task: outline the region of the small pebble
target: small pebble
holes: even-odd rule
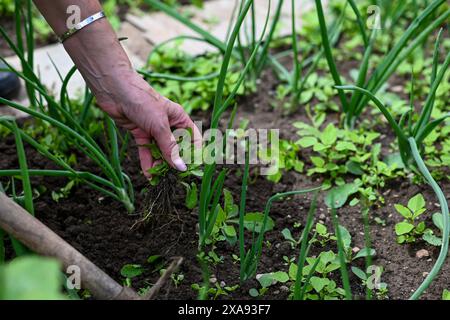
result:
[[[353,248],[352,249],[353,254],[354,253],[358,253],[361,249],[359,247],[355,247]]]
[[[289,292],[289,288],[286,286],[282,286],[281,285],[280,290],[284,292]]]
[[[324,215],[323,213],[319,215],[319,219],[321,220],[325,220],[326,217],[325,214]]]
[[[416,252],[416,257],[420,259],[421,259],[425,257],[429,257],[429,252],[427,250],[423,249],[420,250]]]

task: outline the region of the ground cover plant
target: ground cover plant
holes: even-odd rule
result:
[[[0,26],[0,35],[22,62],[18,70],[1,57],[9,70],[17,74],[25,83],[29,106],[1,98],[0,102],[32,116],[20,121],[8,116],[0,116],[0,190],[51,228],[125,286],[136,289],[143,297],[168,267],[173,256],[184,256],[185,262],[170,278],[161,294],[162,298],[331,300],[360,299],[448,299],[449,264],[449,182],[450,66],[449,5],[443,0],[402,2],[331,0],[328,6],[317,0],[310,12],[298,12],[295,0],[271,0],[269,11],[261,13],[253,0],[237,1],[225,40],[200,27],[172,1],[146,0],[138,4],[127,1],[106,1],[113,12],[119,4],[159,10],[191,29],[196,35],[181,35],[155,46],[139,73],[161,93],[181,104],[190,115],[210,129],[241,129],[233,136],[245,155],[243,163],[230,165],[217,163],[191,164],[185,173],[176,172],[164,161],[156,143],[147,146],[159,164],[150,170],[150,182],[141,174],[134,145],[127,132],[116,127],[115,123],[95,106],[95,99],[87,88],[78,98],[69,96],[67,88],[76,69],[61,77],[61,96],[55,97],[34,71],[35,33],[31,1],[15,1],[0,8],[13,14],[19,30],[14,38]],[[32,255],[24,245],[0,230],[0,279],[0,298],[91,298],[89,291],[63,288],[57,262]],[[255,128],[280,129],[277,171],[263,176],[262,166],[251,162],[251,141],[245,130]],[[194,57],[183,51],[180,45],[186,39],[210,43],[217,51]],[[14,291],[14,282],[22,280],[37,288],[47,276],[45,290],[25,297]],[[202,141],[204,150],[212,147],[220,137],[215,133]],[[289,36],[280,37],[277,32],[283,22],[291,27]],[[263,145],[256,152],[267,159],[274,155]],[[42,276],[31,279],[25,274],[34,267]],[[282,6],[290,8],[290,19],[283,18]],[[225,144],[219,144],[214,152],[225,153]],[[263,22],[256,19],[257,14],[264,14]]]

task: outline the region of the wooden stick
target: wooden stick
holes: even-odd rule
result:
[[[47,256],[56,258],[60,260],[65,268],[72,265],[78,266],[81,271],[81,283],[82,287],[88,289],[97,299],[110,300],[138,300],[142,299],[134,290],[120,285],[94,264],[50,229],[9,198],[4,194],[0,192],[0,228],[4,230],[36,253]]]
[[[148,300],[152,300],[156,297],[163,286],[170,278],[172,274],[178,270],[183,261],[183,257],[175,257],[174,260],[165,271],[155,284],[144,297],[144,299]]]

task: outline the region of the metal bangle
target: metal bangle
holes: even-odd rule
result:
[[[60,36],[58,37],[60,42],[62,43],[80,30],[96,21],[105,17],[104,11],[100,11],[90,16],[74,26],[74,27],[68,30]]]

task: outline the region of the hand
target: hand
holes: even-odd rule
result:
[[[173,167],[181,171],[187,171],[186,165],[180,157],[177,143],[170,128],[191,128],[196,145],[202,139],[198,129],[182,107],[159,94],[143,79],[135,71],[121,73],[116,77],[110,77],[109,81],[103,81],[101,86],[92,87],[102,87],[101,92],[94,92],[98,105],[114,119],[118,125],[128,129],[135,139],[138,146],[140,161],[144,175],[149,178],[148,170],[156,164],[148,147],[144,146],[150,144],[154,139],[160,149],[165,160]]]

